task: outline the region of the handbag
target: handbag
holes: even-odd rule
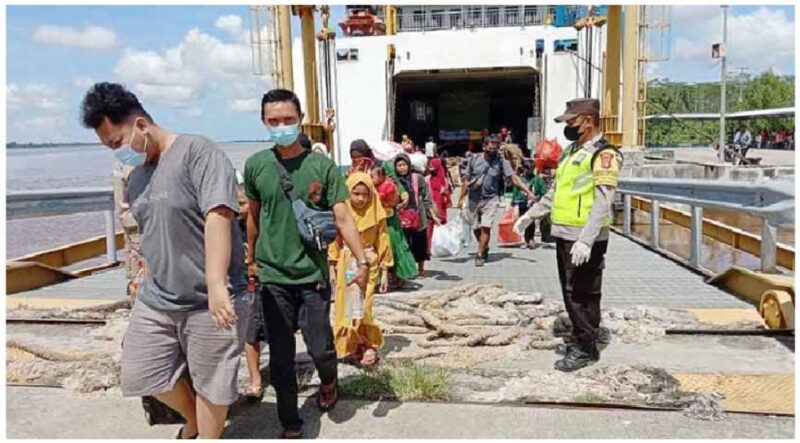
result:
[[[275,158],[275,162],[279,175],[279,180],[284,193],[291,202],[301,239],[305,246],[325,252],[329,244],[336,240],[337,232],[335,217],[332,211],[319,211],[309,208],[296,192],[290,177],[287,171],[274,152],[270,151]]]
[[[405,230],[419,230],[421,224],[419,210],[406,208],[399,211],[399,216],[401,223],[401,227]],[[419,200],[418,176],[417,174],[412,173],[412,184],[414,191],[414,198]]]

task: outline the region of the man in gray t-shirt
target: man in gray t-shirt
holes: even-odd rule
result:
[[[135,169],[130,178],[128,194],[134,216],[142,234],[142,247],[148,271],[137,298],[153,308],[168,311],[185,311],[208,308],[208,289],[206,284],[204,231],[205,217],[210,210],[222,206],[238,212],[238,203],[235,170],[226,155],[211,141],[201,136],[179,135],[169,150],[162,155],[157,164],[145,164]],[[245,255],[239,223],[231,223],[231,238],[237,240],[232,242],[228,284],[231,294],[240,294],[246,287],[244,260]]]
[[[508,161],[499,154],[499,141],[497,135],[489,135],[484,143],[484,155],[471,155],[462,180],[461,194],[459,200],[459,208],[463,208],[464,199],[468,196],[467,218],[479,243],[475,258],[475,266],[483,266],[484,262],[488,257],[489,242],[491,237],[491,230],[498,213],[500,197],[504,191],[506,179],[510,179],[513,184],[522,190],[528,195],[530,200],[534,200],[534,194],[519,178]]]
[[[240,296],[246,287],[244,272],[244,251],[238,224],[233,222],[238,208],[235,171],[231,163],[215,144],[204,137],[174,134],[157,125],[135,96],[119,84],[97,83],[88,91],[81,105],[83,125],[94,130],[102,143],[112,150],[118,160],[133,169],[127,191],[132,213],[139,227],[144,259],[144,282],[138,291],[123,339],[120,380],[123,396],[152,396],[182,415],[186,423],[178,432],[177,438],[219,438],[222,433],[228,408],[238,397],[236,382],[249,309],[248,298]]]

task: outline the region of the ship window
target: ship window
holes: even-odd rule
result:
[[[336,50],[337,61],[358,61],[358,56],[359,50],[356,48],[341,48]]]
[[[516,25],[520,25],[523,23],[519,19],[519,7],[514,6],[510,6],[505,9],[506,24],[512,26]]]
[[[560,40],[554,40],[554,52],[562,52],[571,51],[578,52],[578,43],[577,39],[564,39]]]
[[[431,10],[431,19],[432,25],[435,29],[439,29],[443,27],[444,21],[444,10]]]

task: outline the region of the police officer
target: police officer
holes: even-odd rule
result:
[[[544,218],[549,212],[552,223],[551,235],[556,238],[558,272],[566,309],[572,324],[572,335],[555,351],[565,357],[555,363],[555,368],[562,371],[574,371],[599,360],[598,338],[603,340],[600,324],[601,317],[600,306],[604,257],[608,247],[609,227],[612,221],[612,204],[623,157],[616,148],[608,144],[599,128],[599,102],[595,99],[576,99],[568,102],[566,112],[555,119],[556,123],[565,123],[564,136],[573,143],[567,147],[557,166],[554,187],[516,222],[514,229],[519,234],[534,220]]]

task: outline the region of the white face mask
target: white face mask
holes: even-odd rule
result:
[[[147,138],[145,135],[144,149],[142,153],[137,152],[132,149],[132,144],[136,131],[134,126],[128,143],[122,145],[113,151],[117,159],[124,164],[133,167],[143,165],[146,159]]]

